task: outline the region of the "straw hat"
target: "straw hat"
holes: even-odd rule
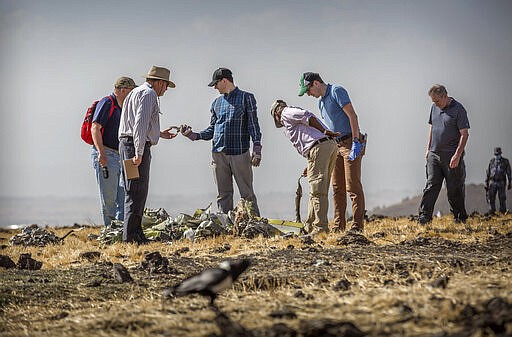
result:
[[[152,66],[149,71],[147,75],[143,76],[147,79],[152,79],[163,80],[168,82],[168,87],[173,88],[175,88],[175,84],[170,80],[170,70],[164,67]]]

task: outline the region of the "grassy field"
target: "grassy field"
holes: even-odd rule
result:
[[[512,336],[512,214],[491,218],[477,215],[470,218],[467,224],[454,224],[450,217],[442,217],[425,227],[405,218],[385,218],[367,222],[364,236],[341,234],[322,235],[311,240],[300,238],[243,239],[238,237],[226,236],[195,242],[152,243],[144,246],[116,244],[107,247],[86,238],[88,234],[99,234],[100,228],[86,228],[67,237],[63,244],[40,247],[9,246],[8,239],[18,231],[4,230],[0,232],[0,253],[17,262],[20,254],[29,253],[44,266],[39,270],[0,269],[0,336],[363,336]],[[219,295],[217,304],[222,313],[212,311],[206,298],[198,296],[164,299],[163,290],[206,268],[217,266],[222,260],[248,256],[254,263],[232,288]],[[134,282],[121,282],[114,276],[113,263],[122,263],[128,270]],[[146,255],[158,251],[163,258],[156,262],[146,261]],[[61,237],[70,229],[50,229]],[[85,252],[97,252],[95,257],[85,258]]]

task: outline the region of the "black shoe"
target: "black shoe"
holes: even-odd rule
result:
[[[146,235],[141,234],[143,235],[139,235],[139,236],[135,241],[136,244],[139,245],[145,245],[150,243],[152,241],[148,239],[144,236]]]
[[[151,240],[147,239],[144,234],[138,234],[140,235],[135,235],[135,236],[130,238],[125,241],[127,243],[134,243],[138,245],[143,245],[147,244],[151,242]]]
[[[454,221],[454,223],[458,224],[459,223],[466,224],[467,218],[455,218]]]
[[[428,224],[432,222],[432,219],[427,218],[423,216],[419,216],[421,217],[418,219],[418,223],[419,221],[420,225],[424,225]]]

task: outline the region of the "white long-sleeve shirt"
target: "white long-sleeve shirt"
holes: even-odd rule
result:
[[[306,110],[296,107],[288,106],[283,109],[281,113],[281,122],[284,127],[284,133],[290,140],[299,153],[306,158],[308,157],[309,151],[316,141],[327,136],[315,128],[309,125],[309,118],[316,118],[321,125],[326,129],[328,128],[312,113]]]
[[[133,137],[136,152],[139,156],[143,155],[145,143],[148,141],[154,146],[158,143],[160,135],[160,110],[158,102],[158,96],[149,83],[145,83],[134,89],[127,95],[123,105],[119,130],[119,138],[125,136],[129,136]]]

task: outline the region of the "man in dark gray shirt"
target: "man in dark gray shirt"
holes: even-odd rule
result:
[[[470,127],[466,111],[462,105],[453,98],[448,96],[446,88],[442,85],[435,85],[428,91],[433,103],[429,117],[430,130],[426,155],[426,168],[427,180],[419,210],[419,224],[428,224],[432,219],[433,210],[444,180],[446,180],[447,195],[455,221],[464,223],[467,218],[465,206],[465,176],[464,151],[469,135],[468,131]]]

